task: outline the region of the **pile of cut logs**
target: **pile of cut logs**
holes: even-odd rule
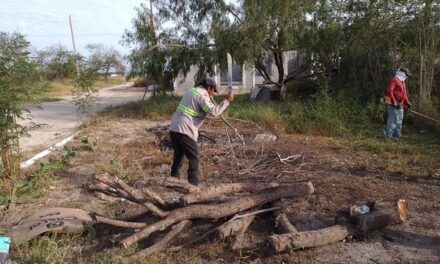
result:
[[[107,188],[93,188],[101,196],[119,197],[141,205],[156,217],[157,221],[150,224],[143,220],[134,222],[118,220],[94,214],[95,222],[134,230],[133,234],[120,241],[121,246],[127,248],[142,240],[147,240],[153,233],[168,230],[158,242],[133,254],[130,258],[137,258],[161,251],[175,251],[205,239],[212,234],[217,234],[220,239],[233,238],[232,250],[240,250],[244,247],[248,248],[249,244],[245,243],[245,233],[257,215],[270,218],[269,222],[273,223],[277,234],[264,234],[254,246],[268,243],[275,252],[320,246],[353,237],[363,239],[370,230],[382,228],[391,224],[403,223],[408,217],[407,203],[401,199],[396,202],[368,202],[370,212],[362,215],[339,215],[332,226],[317,230],[299,232],[289,220],[282,206],[281,199],[298,199],[314,193],[314,187],[310,181],[285,184],[271,183],[222,183],[205,186],[194,186],[179,178],[151,178],[145,179],[146,187],[134,188],[117,177],[104,174],[94,176],[96,181]],[[216,227],[201,236],[191,239],[179,246],[172,246],[179,234],[186,228],[200,219],[204,219],[218,223]],[[177,193],[179,199],[167,199],[159,188]]]

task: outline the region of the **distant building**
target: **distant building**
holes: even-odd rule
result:
[[[244,65],[233,64],[232,69],[232,82],[234,87],[241,87],[251,89],[264,82],[264,78],[260,74],[255,68]],[[192,66],[186,76],[180,75],[173,80],[173,89],[187,89],[195,86],[195,77],[197,73],[197,66]],[[298,69],[301,64],[301,56],[298,56],[297,52],[293,51],[289,52],[286,52],[284,58],[284,62],[285,76]],[[278,80],[278,70],[276,66],[273,62],[270,61],[266,63],[266,68],[273,80]],[[227,86],[228,82],[227,73],[219,73],[214,76],[208,76],[214,79],[221,86]]]

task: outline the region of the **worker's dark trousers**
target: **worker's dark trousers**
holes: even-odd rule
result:
[[[188,181],[192,184],[197,185],[198,183],[199,160],[198,155],[198,149],[197,142],[192,139],[186,135],[181,133],[170,131],[170,136],[172,144],[174,150],[173,163],[171,169],[171,177],[180,177],[180,169],[182,166],[183,157],[185,156],[189,161],[188,174]]]

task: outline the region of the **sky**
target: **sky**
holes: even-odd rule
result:
[[[37,0],[0,0],[0,31],[7,32],[12,32],[16,31],[25,35],[26,39],[31,42],[31,46],[39,50],[52,46],[60,44],[72,51],[73,49],[69,24],[69,15],[71,15],[76,47],[77,51],[83,55],[87,54],[85,47],[88,44],[103,44],[107,47],[113,47],[125,55],[128,53],[128,49],[119,44],[125,29],[131,29],[131,22],[135,15],[134,7],[138,6],[142,3],[149,4],[148,0]]]

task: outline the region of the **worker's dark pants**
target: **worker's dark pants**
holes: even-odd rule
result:
[[[186,135],[181,133],[170,131],[170,136],[172,144],[174,150],[173,163],[171,169],[171,177],[180,177],[180,169],[182,166],[183,157],[185,156],[189,161],[188,174],[188,181],[196,186],[198,183],[198,176],[199,166],[198,149],[197,142],[192,139]]]

